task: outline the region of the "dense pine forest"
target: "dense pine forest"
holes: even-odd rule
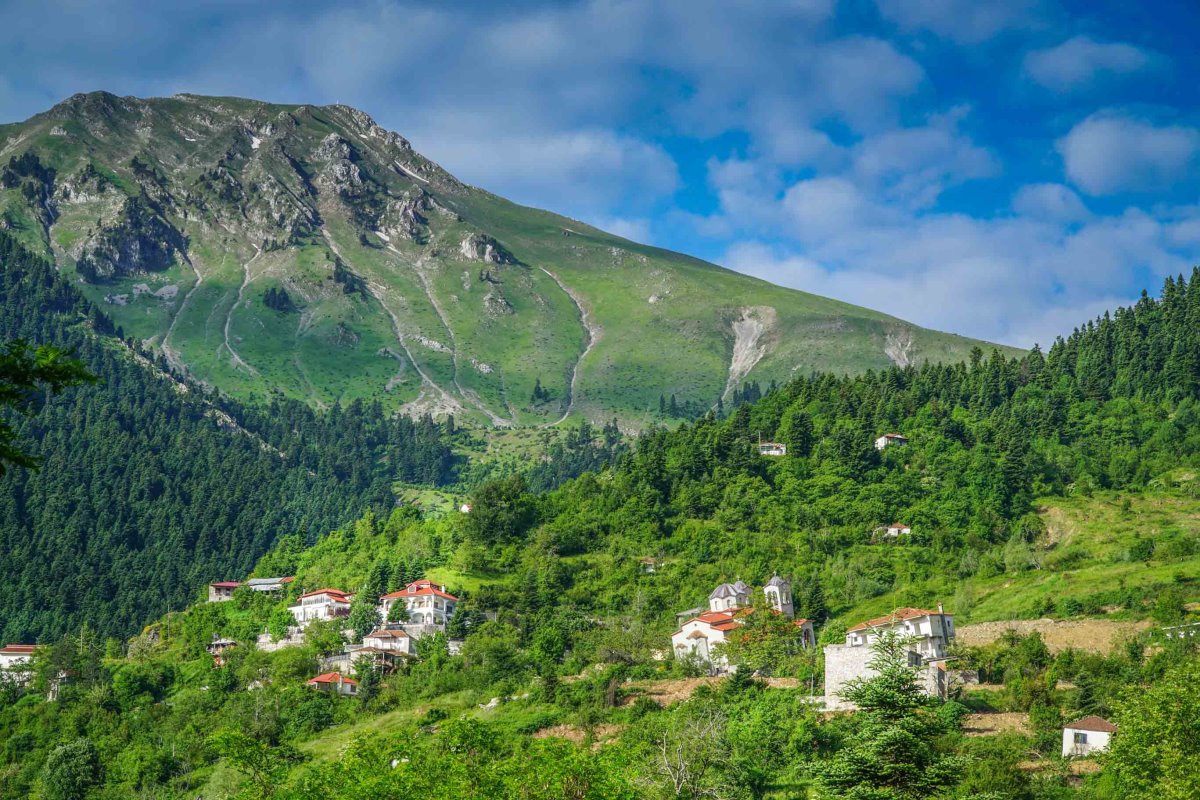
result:
[[[295,401],[279,399],[264,407],[236,405],[174,375],[139,350],[45,261],[31,255],[0,230],[0,339],[55,345],[73,350],[100,382],[60,393],[32,417],[13,416],[20,441],[42,463],[39,471],[11,470],[0,479],[0,571],[6,584],[0,595],[0,640],[31,641],[56,636],[85,624],[103,635],[125,636],[167,610],[183,608],[209,580],[243,576],[280,535],[300,531],[314,538],[370,508],[390,509],[394,480],[439,485],[453,478],[454,462],[441,424],[385,416],[379,408],[356,403],[319,413]]]
[[[17,271],[72,302],[59,329],[6,328],[6,335],[71,342],[106,382],[66,392],[22,430],[33,441],[43,429],[41,472],[6,476],[5,486],[34,487],[51,480],[55,496],[13,506],[73,510],[71,488],[121,473],[113,467],[59,481],[51,476],[81,461],[44,448],[60,434],[43,419],[121,419],[114,385],[130,385],[178,410],[176,425],[194,428],[188,451],[218,462],[162,460],[118,485],[132,511],[156,521],[151,476],[190,479],[158,488],[157,499],[221,492],[223,513],[249,512],[178,546],[141,547],[113,533],[105,547],[135,559],[130,581],[103,590],[137,603],[133,582],[182,552],[183,598],[220,569],[297,577],[283,598],[238,589],[232,600],[173,611],[133,638],[62,608],[45,630],[32,683],[5,685],[0,718],[0,797],[462,798],[969,798],[995,800],[1086,800],[1194,797],[1199,781],[1193,731],[1200,725],[1197,639],[1165,639],[1161,628],[1195,620],[1200,591],[1200,272],[1167,281],[1163,291],[1017,359],[975,352],[968,363],[900,368],[857,376],[813,375],[764,391],[747,386],[738,404],[672,430],[653,428],[626,448],[614,428],[582,427],[527,469],[475,487],[469,512],[426,518],[413,508],[391,508],[388,481],[402,474],[433,483],[453,469],[438,425],[379,421],[368,408],[316,414],[282,403],[272,411],[225,406],[247,432],[227,431],[210,418],[214,403],[130,363],[121,346],[84,330],[105,325],[35,261]],[[848,626],[900,606],[947,606],[960,628],[1000,626],[998,634],[954,647],[956,664],[980,676],[945,702],[919,696],[903,653],[880,646],[881,676],[852,689],[859,713],[826,715],[812,702],[824,679],[820,649],[797,649],[791,627],[754,617],[724,652],[739,671],[719,681],[669,650],[677,612],[705,604],[714,584],[741,578],[757,588],[776,572],[792,578],[797,614],[816,621],[820,645],[841,642]],[[360,660],[357,697],[340,698],[305,687],[329,656],[379,623],[373,598],[423,576],[446,584],[462,601],[446,632],[418,640],[416,657],[387,674]],[[253,644],[260,633],[280,634],[301,591],[329,585],[359,594],[345,623],[313,623],[300,645],[266,653]],[[1100,714],[1120,725],[1112,751],[1082,768],[1058,756],[1065,721]],[[1049,643],[1042,635],[1059,624],[1123,631],[1110,642]],[[347,454],[335,446],[382,428],[404,446]],[[92,529],[55,527],[77,558],[89,558]],[[80,573],[56,554],[23,557],[66,582]],[[192,502],[189,514],[163,518],[183,532],[209,509]],[[217,665],[206,651],[216,636],[236,642]],[[978,719],[1015,719],[1012,727],[978,735]],[[760,439],[787,444],[784,457],[760,456]],[[308,444],[308,469],[291,469],[291,450]],[[908,444],[875,447],[886,432],[903,433]],[[29,538],[6,533],[5,558]],[[78,590],[106,603],[102,591],[79,578]],[[912,533],[888,538],[883,529],[899,521]],[[1029,632],[1003,631],[1022,622],[1047,623]]]

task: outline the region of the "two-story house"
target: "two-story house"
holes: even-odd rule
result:
[[[379,610],[382,617],[385,621],[393,618],[392,609],[398,604],[403,604],[407,617],[404,627],[408,634],[417,638],[428,633],[445,630],[446,624],[453,615],[459,602],[459,598],[445,591],[445,587],[428,580],[418,580],[409,584],[402,590],[383,595],[380,599]]]
[[[335,589],[322,589],[302,594],[295,605],[289,606],[289,610],[295,618],[298,625],[303,626],[315,620],[327,620],[346,617],[350,611],[352,596],[345,592]]]

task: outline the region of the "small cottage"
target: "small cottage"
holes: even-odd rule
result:
[[[21,672],[27,669],[31,659],[40,646],[31,644],[8,644],[0,649],[0,671]]]
[[[222,602],[232,599],[234,591],[242,585],[239,581],[219,581],[210,583],[208,589],[208,602]]]
[[[890,445],[905,446],[908,442],[908,438],[899,433],[892,432],[884,434],[875,440],[875,448],[881,451]]]
[[[357,696],[357,682],[350,678],[344,676],[338,672],[331,672],[316,676],[305,684],[315,690],[328,692],[343,696]]]
[[[1097,752],[1107,751],[1112,736],[1117,730],[1117,726],[1107,720],[1094,715],[1090,715],[1070,723],[1063,728],[1062,747],[1063,758],[1076,757],[1086,757]]]
[[[215,633],[212,640],[206,647],[207,652],[213,657],[214,666],[220,667],[225,665],[225,656],[226,652],[237,645],[236,641],[228,638],[220,637]]]
[[[776,442],[760,442],[758,445],[759,454],[763,456],[777,457],[786,455],[787,449],[785,444]]]
[[[896,538],[903,535],[907,535],[911,533],[911,527],[901,522],[894,522],[884,528],[883,532],[886,537]]]

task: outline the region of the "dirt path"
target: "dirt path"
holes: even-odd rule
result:
[[[243,360],[231,344],[229,331],[233,314],[236,309],[243,301],[245,289],[251,279],[251,266],[262,254],[262,247],[255,245],[256,253],[251,259],[243,264],[243,279],[238,291],[236,300],[231,306],[226,315],[224,326],[224,346],[229,352],[235,365],[243,367],[253,375],[258,376],[258,371]]]
[[[171,348],[170,339],[178,321],[185,311],[188,302],[197,289],[199,289],[203,281],[203,276],[186,253],[181,253],[183,259],[196,275],[196,282],[185,294],[171,320],[162,342],[162,350],[165,357],[172,368],[180,372],[185,372],[184,364],[179,353]]]
[[[1021,620],[986,622],[966,625],[957,629],[956,638],[961,645],[978,646],[994,642],[1010,629],[1024,635],[1039,631],[1050,652],[1055,653],[1068,649],[1074,649],[1100,653],[1108,653],[1123,640],[1149,628],[1152,624],[1147,621],[1123,621],[1096,619],[1070,620],[1056,620],[1043,618],[1036,620]]]
[[[602,329],[592,318],[590,313],[575,290],[566,285],[557,275],[544,267],[538,267],[546,274],[567,294],[576,306],[580,315],[580,320],[588,335],[588,341],[584,349],[572,367],[571,376],[568,386],[569,396],[566,408],[562,416],[556,421],[544,424],[540,427],[553,427],[565,421],[573,411],[575,405],[580,366],[585,358],[589,355],[602,336]]]
[[[980,713],[968,714],[963,720],[962,726],[964,734],[968,736],[981,736],[994,735],[1013,732],[1027,735],[1031,732],[1028,714],[1019,712],[999,712],[995,713]]]

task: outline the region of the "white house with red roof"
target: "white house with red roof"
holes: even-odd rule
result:
[[[743,624],[737,618],[740,611],[736,610],[708,611],[687,621],[671,636],[672,648],[676,658],[682,660],[693,660],[699,663],[708,664],[716,671],[724,671],[729,666],[723,656],[715,650],[716,646],[727,641],[727,634]]]
[[[208,602],[222,602],[232,599],[234,591],[242,585],[239,581],[218,581],[209,584],[208,589]]]
[[[1062,758],[1087,757],[1094,753],[1107,751],[1112,735],[1117,732],[1117,726],[1107,720],[1095,715],[1090,715],[1070,723],[1063,728],[1062,747]]]
[[[856,624],[847,630],[845,643],[825,646],[825,693],[828,698],[836,698],[851,680],[871,678],[877,673],[867,665],[873,656],[872,646],[884,632],[896,633],[908,640],[910,665],[920,668],[920,677],[927,693],[933,696],[945,697],[947,688],[945,660],[950,645],[955,636],[953,614],[947,613],[940,604],[936,611],[909,607],[895,609],[892,613]]]
[[[0,649],[0,671],[13,672],[25,672],[33,656],[41,646],[29,644],[8,644]]]
[[[293,615],[299,625],[304,626],[313,621],[343,618],[349,615],[351,605],[352,595],[337,589],[320,589],[300,595],[295,605],[289,606],[289,610]]]
[[[413,639],[404,629],[402,625],[396,624],[385,624],[363,637],[362,644],[363,648],[373,648],[383,651],[393,652],[408,655],[414,655],[415,651]]]
[[[394,606],[402,602],[407,612],[408,620],[404,627],[409,634],[417,638],[432,632],[445,630],[446,624],[453,615],[459,602],[459,598],[447,592],[443,586],[428,580],[419,580],[408,584],[404,589],[384,595],[380,598],[379,612],[384,620],[389,620]]]
[[[306,682],[307,686],[316,690],[328,692],[343,696],[357,696],[358,686],[356,681],[337,672],[329,672],[317,676]]]

